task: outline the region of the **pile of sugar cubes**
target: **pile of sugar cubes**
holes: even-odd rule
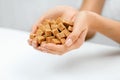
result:
[[[35,40],[37,41],[38,45],[41,45],[43,43],[49,43],[60,44],[64,44],[66,40],[66,39],[72,31],[73,29],[73,23],[71,22],[69,22],[59,17],[55,20],[51,20],[47,19],[44,21],[43,22],[43,23],[38,26],[36,32],[34,34],[30,34],[30,39]]]

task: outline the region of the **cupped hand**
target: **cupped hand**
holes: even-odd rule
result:
[[[42,15],[38,21],[33,25],[31,33],[32,34],[36,32],[37,28],[44,20],[49,19],[58,19],[56,18],[60,17],[65,20],[70,22],[74,21],[74,19],[75,15],[79,12],[77,10],[69,6],[58,6],[54,8],[49,10],[43,15]],[[35,48],[39,47],[38,46],[37,43],[38,42],[34,40],[34,42],[31,38],[30,40],[29,38],[28,43],[34,47]]]
[[[67,52],[78,48],[84,43],[86,35],[87,35],[88,30],[93,22],[94,21],[94,17],[90,15],[93,15],[93,13],[88,11],[83,11],[79,12],[75,9],[71,7],[65,6],[60,6],[55,8],[51,10],[50,10],[41,17],[37,23],[33,26],[32,32],[33,34],[36,30],[37,29],[37,25],[38,25],[43,21],[46,19],[56,19],[57,17],[61,17],[66,20],[72,22],[70,21],[74,22],[73,28],[73,32],[68,36],[64,45],[58,45],[50,43],[44,44],[40,45],[42,46],[37,46],[37,42],[35,41],[29,40],[29,44],[31,45],[38,50],[49,53],[54,54],[56,54],[61,55]]]

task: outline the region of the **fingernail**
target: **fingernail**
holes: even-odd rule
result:
[[[65,46],[69,46],[68,47],[72,45],[72,40],[70,39],[68,39],[65,44],[67,45]]]

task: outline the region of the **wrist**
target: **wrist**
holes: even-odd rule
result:
[[[88,29],[95,31],[97,31],[98,28],[100,24],[100,19],[98,14],[94,12],[89,11],[88,13],[87,11],[87,19]]]
[[[82,21],[82,23],[86,25],[88,29],[88,34],[87,32],[86,40],[90,39],[95,35],[96,31],[96,23],[97,25],[96,20],[97,20],[96,17],[97,14],[93,12],[89,11],[80,11],[79,13],[79,17],[78,15],[79,19],[83,20]]]
[[[79,11],[79,13],[78,17],[83,20],[82,21],[86,26],[87,24],[88,29],[96,29],[94,28],[96,20],[96,14],[95,16],[96,13],[89,11],[87,11],[83,10],[85,11]]]

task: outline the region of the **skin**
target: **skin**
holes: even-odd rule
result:
[[[103,17],[99,15],[101,12],[104,1],[105,0],[94,0],[92,1],[88,0],[84,0],[82,5],[79,11],[71,7],[67,6],[59,6],[50,10],[43,15],[33,27],[32,32],[30,33],[34,33],[36,29],[38,24],[43,23],[41,22],[45,20],[43,19],[56,19],[57,17],[61,17],[69,21],[73,21],[74,23],[74,27],[73,31],[68,37],[65,44],[63,45],[57,45],[50,43],[39,46],[38,47],[36,41],[29,40],[29,44],[33,46],[34,48],[44,52],[48,52],[48,53],[61,55],[71,50],[73,50],[79,48],[84,42],[87,37],[87,36],[91,37],[96,33],[94,32],[99,32],[112,39],[119,43],[120,43],[120,37],[116,37],[120,35],[119,26],[120,26],[120,22],[114,21]]]
[[[101,14],[102,10],[102,9],[104,5],[105,0],[83,0],[83,2],[80,8],[80,11],[86,11],[84,10],[89,11],[90,11],[94,12],[98,14]],[[87,34],[86,39],[87,40],[91,38],[95,35],[96,32],[94,30],[90,29],[89,29]]]
[[[89,17],[89,21],[91,17],[92,18],[95,18],[93,19],[92,19],[91,23],[90,28],[100,33],[105,35],[106,36],[110,38],[118,43],[120,43],[120,36],[119,38],[120,34],[120,22],[118,21],[113,20],[103,17],[92,12],[89,12],[87,13]]]

